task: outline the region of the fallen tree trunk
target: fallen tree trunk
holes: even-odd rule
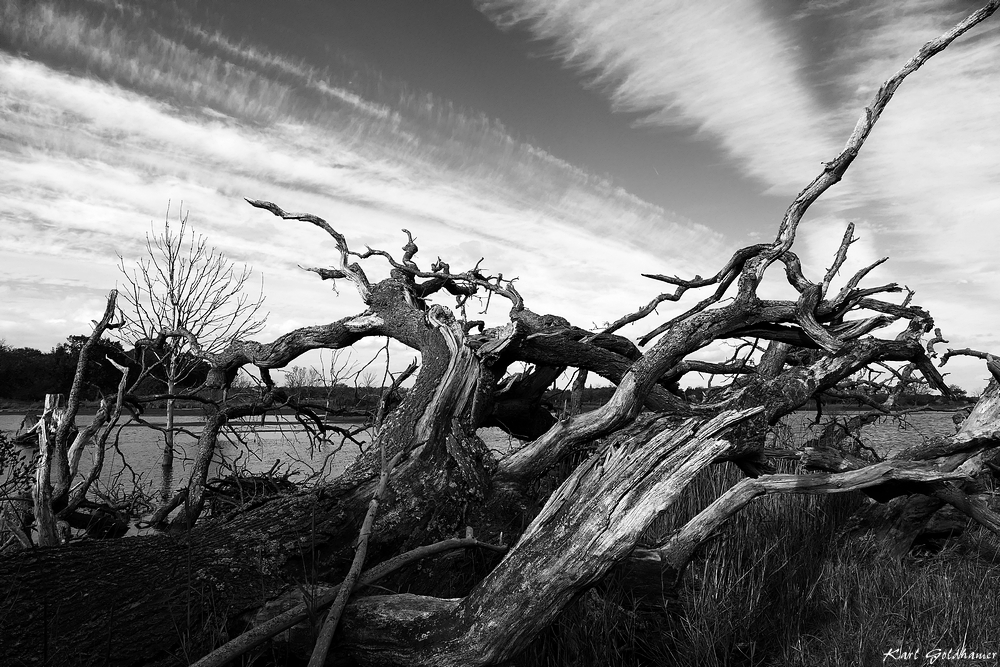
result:
[[[3,664],[160,665],[185,664],[208,651],[228,630],[228,621],[258,607],[289,583],[288,571],[299,571],[314,559],[314,536],[311,516],[338,517],[343,521],[320,520],[315,527],[321,537],[329,531],[350,532],[349,497],[338,503],[324,502],[316,493],[270,500],[238,520],[220,525],[208,525],[178,537],[162,536],[89,542],[55,549],[27,550],[0,560],[0,584],[5,592],[4,616],[0,628],[0,660]]]
[[[134,665],[181,664],[205,653],[229,633],[229,620],[259,608],[292,580],[292,576],[322,562],[326,576],[338,577],[349,562],[350,544],[333,538],[358,534],[355,524],[375,489],[369,484],[330,498],[329,490],[270,500],[228,522],[206,524],[181,537],[166,536],[95,542],[61,548],[22,552],[0,561],[0,581],[8,592],[0,640],[0,657],[26,664]],[[455,609],[459,601],[415,596],[393,596],[347,607],[342,646],[362,659],[380,664],[484,664],[517,651],[580,590],[597,579],[628,552],[648,522],[664,509],[695,473],[730,445],[714,436],[754,411],[723,415],[699,428],[695,421],[676,431],[648,424],[582,467],[559,488],[505,561],[464,600],[461,625],[445,611]],[[408,645],[415,613],[430,606],[435,610],[435,638],[421,647]],[[387,647],[385,635],[372,645],[371,614],[380,615],[382,629],[394,628],[396,643]],[[457,633],[465,633],[460,643],[443,640]],[[419,455],[409,458],[410,465],[420,464]],[[547,553],[548,565],[537,559]],[[339,543],[341,552],[328,553]]]
[[[350,541],[374,489],[371,483],[338,492],[328,488],[312,493],[270,499],[225,521],[211,522],[184,535],[101,542],[21,553],[0,561],[0,581],[9,592],[0,637],[1,657],[27,664],[184,665],[242,629],[244,619],[306,572],[317,572],[323,581],[335,581],[343,574],[352,552]],[[672,418],[645,417],[606,444],[557,489],[505,559],[464,597],[448,599],[413,595],[363,597],[348,605],[336,651],[367,664],[432,665],[490,664],[516,654],[569,601],[628,555],[646,525],[665,510],[696,473],[734,447],[717,436],[734,423],[759,413],[761,409],[725,414],[706,424],[694,419],[677,428]],[[929,463],[886,462],[860,470],[830,475],[774,475],[745,480],[688,525],[662,551],[661,564],[677,569],[710,531],[757,495],[772,492],[835,492],[907,481],[920,483],[965,477],[962,472],[942,472]],[[422,458],[416,452],[399,465],[414,476]],[[391,531],[373,535],[385,544]]]
[[[567,601],[595,582],[630,551],[647,524],[674,501],[698,471],[731,445],[716,437],[729,426],[756,413],[757,409],[724,414],[704,424],[692,419],[676,430],[639,429],[634,436],[606,447],[577,469],[555,492],[503,561],[464,598],[447,600],[413,595],[373,596],[356,600],[345,624],[341,648],[366,665],[490,665],[519,653],[537,632],[548,625]]]

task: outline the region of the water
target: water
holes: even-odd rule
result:
[[[220,433],[216,454],[210,467],[209,478],[225,476],[234,472],[262,473],[274,470],[279,473],[291,472],[293,481],[332,479],[341,474],[371,440],[371,432],[363,431],[353,436],[360,445],[333,434],[324,442],[316,442],[292,416],[269,415],[263,423],[259,417],[233,423],[234,427]],[[128,492],[134,488],[153,493],[161,488],[164,433],[136,424],[130,424],[121,429],[116,446],[114,432],[109,438],[100,481],[103,488]],[[175,417],[175,426],[188,430],[174,435],[173,488],[184,486],[192,470],[197,452],[197,437],[203,421],[197,416]],[[499,429],[481,429],[480,433],[487,445],[499,452],[507,451],[514,442]],[[12,435],[22,422],[24,414],[0,414],[0,430]],[[81,461],[81,473],[88,474],[93,466],[94,447],[89,446]],[[165,415],[144,417],[151,423],[163,427],[166,421]],[[355,423],[332,424],[352,432],[361,426]],[[88,424],[93,415],[78,415],[77,426]]]
[[[956,431],[952,411],[923,411],[911,413],[900,419],[881,418],[874,423],[864,427],[858,435],[861,442],[884,457],[908,447],[919,444],[932,437],[953,435]],[[859,413],[854,412],[825,414],[818,425],[813,424],[815,413],[809,412],[796,412],[785,417],[777,432],[778,446],[793,447],[819,435],[824,427],[833,419],[844,421]]]
[[[310,479],[331,479],[343,472],[360,452],[358,445],[335,436],[329,442],[315,443],[293,418],[286,416],[268,416],[263,425],[259,418],[240,423],[235,429],[220,436],[209,477],[221,477],[236,471],[258,473],[272,471],[293,473],[292,481]],[[121,429],[118,444],[107,451],[100,487],[126,492],[137,489],[152,493],[161,486],[161,460],[164,438],[161,432],[133,424]],[[924,411],[908,415],[903,421],[881,420],[863,429],[859,438],[883,456],[936,435],[949,435],[955,432],[952,413]],[[191,471],[196,450],[196,436],[202,426],[198,416],[180,416],[175,424],[191,431],[175,435],[174,487],[183,486]],[[786,417],[777,446],[793,446],[819,434],[823,424],[834,418],[849,418],[851,414],[826,415],[819,426],[812,425],[813,413],[798,412]],[[498,429],[481,429],[480,434],[493,451],[504,452],[518,443]],[[0,431],[11,433],[17,430],[23,418],[22,414],[0,414]],[[93,447],[85,452],[81,466],[83,474],[92,468]],[[161,426],[165,424],[165,416],[149,416],[148,421]],[[363,432],[355,436],[362,444],[370,443],[370,433]],[[76,421],[81,425],[87,423],[91,416],[81,414]],[[356,429],[358,424],[336,424],[344,429]]]

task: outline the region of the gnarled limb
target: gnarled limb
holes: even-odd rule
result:
[[[384,444],[381,449],[382,461],[382,468],[379,481],[366,512],[358,538],[355,554],[351,566],[323,623],[312,654],[309,661],[309,667],[322,667],[325,663],[333,638],[349,596],[358,581],[366,556],[373,523],[388,482],[389,475],[404,453],[400,451],[390,461],[386,462]]]
[[[689,421],[677,429],[647,431],[601,450],[580,467],[557,489],[505,559],[464,598],[451,601],[412,595],[374,596],[360,599],[350,606],[344,629],[344,647],[366,664],[449,665],[488,665],[516,654],[536,632],[546,625],[574,594],[597,579],[630,551],[647,524],[676,499],[698,470],[730,445],[717,437],[734,424],[757,413],[758,409],[727,413],[707,422]],[[419,643],[399,639],[420,636]]]
[[[763,445],[767,424],[878,363],[906,362],[921,370],[931,385],[943,384],[921,341],[934,322],[906,296],[899,305],[874,298],[899,287],[858,288],[864,269],[832,300],[826,292],[845,252],[838,252],[822,284],[807,281],[790,247],[804,210],[848,168],[885,103],[907,71],[881,90],[843,152],[792,203],[773,243],[739,250],[712,280],[666,279],[679,288],[716,285],[715,294],[643,339],[651,348],[639,356],[617,337],[577,333],[564,318],[530,313],[510,281],[474,270],[455,274],[443,261],[422,272],[415,261],[416,243],[409,232],[400,263],[383,251],[352,252],[337,234],[340,267],[320,276],[362,279],[354,259],[380,255],[390,261],[391,277],[361,290],[368,309],[355,318],[267,345],[244,341],[208,360],[221,388],[242,364],[256,363],[263,371],[287,363],[296,351],[348,344],[368,335],[385,335],[421,351],[422,366],[412,389],[385,421],[375,443],[337,481],[308,493],[270,499],[180,537],[136,540],[131,547],[88,545],[87,563],[79,550],[41,550],[0,562],[0,578],[15,602],[0,631],[0,650],[29,662],[78,655],[94,664],[109,654],[122,663],[165,660],[178,644],[181,590],[191,601],[188,610],[228,609],[239,615],[284,588],[285,578],[314,570],[337,582],[354,549],[350,542],[377,486],[376,449],[401,456],[368,545],[374,561],[474,523],[490,535],[528,525],[507,557],[470,589],[442,598],[402,594],[364,598],[346,607],[343,649],[370,663],[475,664],[505,659],[518,650],[572,598],[626,556],[651,519],[668,507],[694,475],[715,460],[736,459],[749,476],[765,471]],[[587,361],[560,356],[536,364],[616,373],[618,387],[608,404],[592,412],[570,416],[498,464],[475,432],[492,410],[498,383],[511,362],[554,352],[539,342],[562,336],[582,348]],[[933,484],[972,477],[974,458],[992,446],[984,423],[982,431],[953,446],[910,453],[931,457],[923,462],[891,460],[832,475],[795,476],[788,488],[833,491],[855,486],[883,496],[933,490]],[[692,365],[691,355],[716,341],[750,334],[772,341],[753,374],[744,374],[696,407],[674,398],[698,416],[681,425],[669,414],[640,415],[666,381]],[[475,288],[511,300],[511,326],[474,335],[463,307]],[[527,488],[555,463],[583,448],[600,450],[570,473],[532,520]],[[114,623],[76,606],[62,606],[49,624],[49,606],[33,603],[51,587],[80,589],[80,600],[101,600],[115,612]],[[797,294],[793,300],[763,300],[757,295],[765,269],[780,260]],[[442,289],[458,296],[460,318],[425,298]],[[906,330],[890,341],[869,334],[900,317],[908,320]],[[130,642],[141,636],[155,651],[106,636],[109,628],[123,628]],[[274,213],[324,226],[322,220],[260,204]],[[179,630],[204,641],[203,617]],[[38,651],[40,629],[50,629],[50,656]],[[765,475],[739,488],[766,488],[777,477]],[[188,587],[181,589],[176,564],[186,563]],[[911,72],[931,54],[923,52],[907,66]],[[849,313],[867,309],[875,314],[847,321]],[[960,33],[953,31],[930,50],[939,49]],[[259,590],[245,591],[248,579],[257,582]],[[204,652],[205,642],[186,644]]]
[[[107,399],[102,397],[98,413],[91,424],[83,431],[92,430],[88,437],[93,437],[94,432],[99,432],[94,442],[97,456],[90,472],[82,483],[72,490],[66,506],[59,515],[65,517],[73,513],[84,500],[90,488],[102,472],[108,437],[120,418],[124,403],[124,397],[128,381],[128,372],[126,368],[119,366],[119,370],[122,374],[118,387],[113,409]]]
[[[313,599],[310,604],[300,604],[270,618],[230,641],[191,665],[191,667],[221,667],[263,643],[278,634],[308,619],[310,615],[327,607],[338,597],[343,584],[338,584]],[[464,538],[452,538],[414,549],[383,562],[360,574],[353,590],[358,590],[377,581],[410,564],[433,555],[451,550],[480,547],[502,553],[507,551],[506,547],[484,543],[472,537]]]
[[[839,473],[824,473],[807,475],[787,474],[765,475],[754,479],[748,478],[740,481],[682,527],[667,543],[656,549],[660,559],[679,574],[700,544],[754,499],[767,494],[790,493],[826,494],[868,489],[892,483],[928,485],[934,482],[965,479],[965,473],[940,470],[931,465],[904,461],[884,461],[866,467]]]
[[[74,434],[76,417],[80,408],[81,396],[91,352],[105,331],[121,325],[115,322],[117,291],[112,290],[109,294],[104,313],[100,321],[94,322],[94,329],[81,348],[66,406],[59,405],[60,396],[47,395],[45,410],[34,430],[38,434],[39,454],[36,464],[35,480],[32,492],[34,515],[38,530],[39,546],[53,546],[62,542],[56,525],[77,507],[79,499],[70,512],[63,512],[69,502],[72,481],[76,477],[84,447],[91,442],[93,434],[107,422],[110,408],[105,401],[88,427]]]
[[[799,224],[808,208],[827,190],[839,181],[857,156],[881,114],[904,79],[919,68],[937,53],[943,50],[957,38],[993,14],[1000,5],[1000,0],[992,0],[943,35],[928,42],[897,72],[880,87],[860,117],[844,148],[838,156],[825,164],[823,171],[797,195],[782,218],[774,243],[748,247],[738,251],[722,270],[711,279],[686,281],[658,275],[654,278],[677,285],[696,287],[718,284],[716,292],[685,313],[658,327],[640,339],[640,345],[644,345],[676,324],[719,302],[729,288],[739,277],[744,289],[750,284],[757,285],[762,279],[765,271],[770,264],[779,259],[791,248]]]
[[[345,237],[320,217],[310,214],[288,213],[276,205],[266,201],[245,199],[252,206],[269,211],[276,216],[286,220],[298,220],[310,223],[322,229],[335,240],[340,260],[340,267],[334,270],[318,269],[308,269],[318,273],[324,279],[346,278],[354,284],[364,302],[368,304],[371,298],[370,290],[371,286],[366,275],[359,265],[348,263],[351,254]]]
[[[995,382],[1000,382],[1000,359],[992,354],[967,348],[955,350],[950,349],[942,356],[940,364],[943,367],[952,356],[972,356],[986,360],[986,365],[992,376]]]

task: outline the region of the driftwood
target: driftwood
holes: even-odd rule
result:
[[[994,531],[1000,524],[975,484],[998,435],[996,382],[956,436],[915,445],[885,461],[870,461],[819,442],[804,458],[819,473],[775,474],[766,456],[767,431],[784,416],[831,392],[853,392],[859,373],[892,367],[887,384],[912,381],[893,366],[902,364],[936,390],[948,391],[924,340],[935,327],[930,314],[904,297],[900,303],[889,300],[899,285],[860,286],[879,261],[855,273],[835,295],[830,288],[854,238],[849,227],[821,281],[809,281],[792,247],[799,223],[810,204],[844,175],[900,83],[928,59],[997,9],[995,0],[925,47],[878,90],[843,149],[791,203],[772,242],[743,248],[710,278],[650,275],[674,289],[597,332],[583,331],[559,316],[532,312],[511,280],[474,268],[456,273],[440,259],[424,270],[416,261],[418,247],[408,231],[400,260],[382,249],[352,250],[343,234],[314,214],[288,213],[272,202],[248,202],[289,224],[310,223],[333,240],[336,266],[308,269],[324,280],[345,280],[355,287],[364,309],[335,322],[297,329],[266,343],[240,339],[221,351],[209,352],[187,328],[164,331],[141,345],[154,349],[179,336],[209,367],[206,384],[188,395],[210,411],[199,437],[199,456],[170,535],[26,550],[0,559],[0,585],[8,592],[0,638],[0,661],[26,664],[169,665],[193,662],[247,629],[244,620],[295,586],[342,585],[344,607],[331,650],[365,665],[492,665],[520,652],[571,601],[631,557],[678,572],[710,533],[754,499],[766,494],[862,492],[898,514],[900,543],[931,509],[946,503]],[[313,489],[258,499],[225,516],[204,517],[207,469],[220,430],[232,419],[296,405],[269,376],[311,349],[342,349],[369,337],[389,337],[419,352],[422,363],[412,386],[394,408],[387,403],[375,441],[337,480]],[[347,597],[364,561],[386,570],[398,555],[460,536],[469,527],[486,543],[510,548],[470,569],[468,581],[446,581],[433,557],[421,564],[429,574],[396,571],[407,592]],[[666,541],[645,552],[634,551],[645,530],[674,503],[699,470],[730,460],[747,476]],[[544,415],[543,392],[566,368],[606,378],[617,386],[608,403],[593,411]],[[701,287],[715,287],[713,294],[639,338],[640,347],[615,332],[653,315],[656,305]],[[507,322],[493,329],[466,318],[466,305],[478,294],[510,305]],[[677,379],[694,371],[716,374],[726,380],[697,403],[675,393]],[[476,432],[487,423],[531,440],[506,455],[489,451]],[[766,268],[780,262],[795,298],[767,301],[757,296]],[[690,358],[705,346],[720,340],[742,341],[736,356],[721,365]],[[263,384],[255,394],[229,394],[232,379],[244,365],[258,368]],[[243,651],[304,611],[299,611],[240,642]],[[361,264],[387,261],[390,277],[373,283]],[[905,328],[891,339],[874,335],[897,321]],[[129,380],[143,372],[141,352],[130,360]],[[47,544],[61,539],[43,519],[39,524]],[[446,294],[456,299],[453,310],[433,301]],[[51,503],[39,476],[40,504]]]

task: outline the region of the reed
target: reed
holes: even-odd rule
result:
[[[681,667],[765,666],[774,667],[890,664],[929,665],[934,651],[961,650],[1000,654],[1000,641],[993,629],[1000,625],[1000,563],[984,560],[980,554],[997,550],[996,540],[976,529],[938,553],[897,562],[883,560],[858,542],[841,539],[838,530],[866,500],[859,493],[828,496],[768,496],[755,501],[701,548],[686,571],[677,599],[664,600],[659,610],[636,605],[611,577],[571,604],[547,631],[510,664],[525,667],[576,665],[675,665]],[[678,527],[740,478],[739,470],[724,464],[703,471],[669,512],[648,529],[650,543]],[[793,472],[795,462],[780,462],[781,472]],[[996,664],[995,659],[965,661],[961,664]],[[917,659],[894,658],[906,651],[915,652]],[[941,656],[936,664],[952,664]]]

